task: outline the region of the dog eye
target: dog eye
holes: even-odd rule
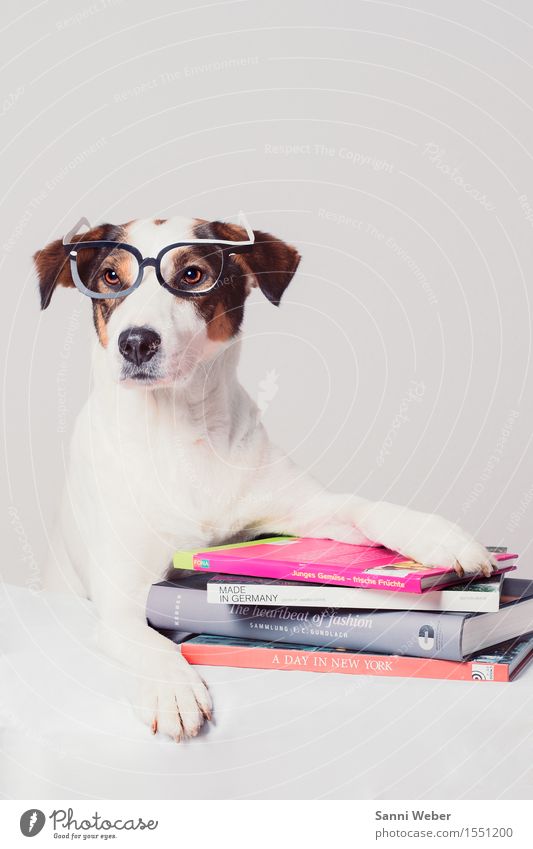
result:
[[[105,283],[110,286],[116,286],[120,284],[120,279],[117,274],[113,269],[108,268],[104,270],[103,274],[103,278]]]
[[[184,269],[181,279],[181,282],[191,285],[198,284],[202,279],[203,275],[203,271],[199,267],[195,266],[190,266]]]

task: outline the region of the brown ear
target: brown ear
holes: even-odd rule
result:
[[[68,257],[61,240],[55,240],[41,250],[36,252],[33,257],[37,272],[39,281],[41,304],[42,311],[48,307],[53,293],[57,285],[74,287],[74,283],[70,274]]]
[[[255,241],[253,248],[249,252],[235,255],[234,260],[242,268],[245,273],[254,276],[254,285],[258,286],[271,303],[278,307],[283,294],[295,273],[300,261],[300,255],[294,247],[275,237],[270,234],[259,231],[254,231]],[[244,229],[235,225],[218,222],[211,222],[194,229],[199,234],[202,230],[202,237],[206,237],[204,232],[209,231],[209,238],[237,241],[247,240],[247,235]]]
[[[40,290],[41,310],[47,309],[56,286],[75,287],[71,276],[69,258],[61,240],[55,240],[41,250],[36,252],[33,257],[38,276]],[[114,228],[107,223],[96,227],[88,232],[73,237],[72,241],[86,240],[90,241],[114,238],[109,234]]]

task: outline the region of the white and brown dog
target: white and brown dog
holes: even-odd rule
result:
[[[384,544],[424,564],[454,566],[460,574],[491,574],[494,563],[487,550],[459,527],[440,517],[381,502],[370,502],[351,494],[331,494],[269,442],[256,406],[237,380],[238,339],[249,289],[257,285],[271,302],[278,304],[300,261],[295,248],[265,233],[247,231],[235,225],[191,219],[135,220],[123,226],[102,225],[70,241],[98,242],[94,249],[66,251],[62,241],[53,242],[35,255],[43,309],[47,307],[56,286],[79,286],[80,277],[91,295],[97,338],[94,354],[93,389],[76,422],[58,532],[51,553],[47,584],[52,588],[66,588],[93,600],[99,613],[101,645],[107,653],[135,671],[140,687],[135,707],[150,727],[177,740],[195,735],[213,710],[207,687],[170,642],[146,625],[145,606],[149,586],[164,576],[174,549],[199,549],[268,532],[328,538],[347,542]],[[255,241],[246,253],[232,253],[227,244]],[[219,263],[223,252],[224,273],[221,279]],[[136,276],[142,264],[141,284]]]

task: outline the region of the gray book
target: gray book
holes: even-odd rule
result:
[[[459,661],[476,651],[533,630],[533,581],[505,578],[503,587],[501,608],[495,613],[463,613],[420,611],[376,611],[332,608],[316,609],[265,606],[260,604],[209,604],[207,597],[208,575],[194,571],[182,571],[178,580],[158,582],[151,587],[147,603],[147,621],[156,629],[178,630],[203,634],[315,646],[343,648],[359,651],[433,658]]]

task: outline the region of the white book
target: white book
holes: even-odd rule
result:
[[[216,575],[210,574],[207,583],[207,602],[213,604],[260,604],[264,606],[275,606],[391,610],[445,611],[452,612],[495,612],[499,610],[503,575],[485,579],[480,579],[420,594],[302,583],[257,578],[241,577],[230,582],[227,575]]]

